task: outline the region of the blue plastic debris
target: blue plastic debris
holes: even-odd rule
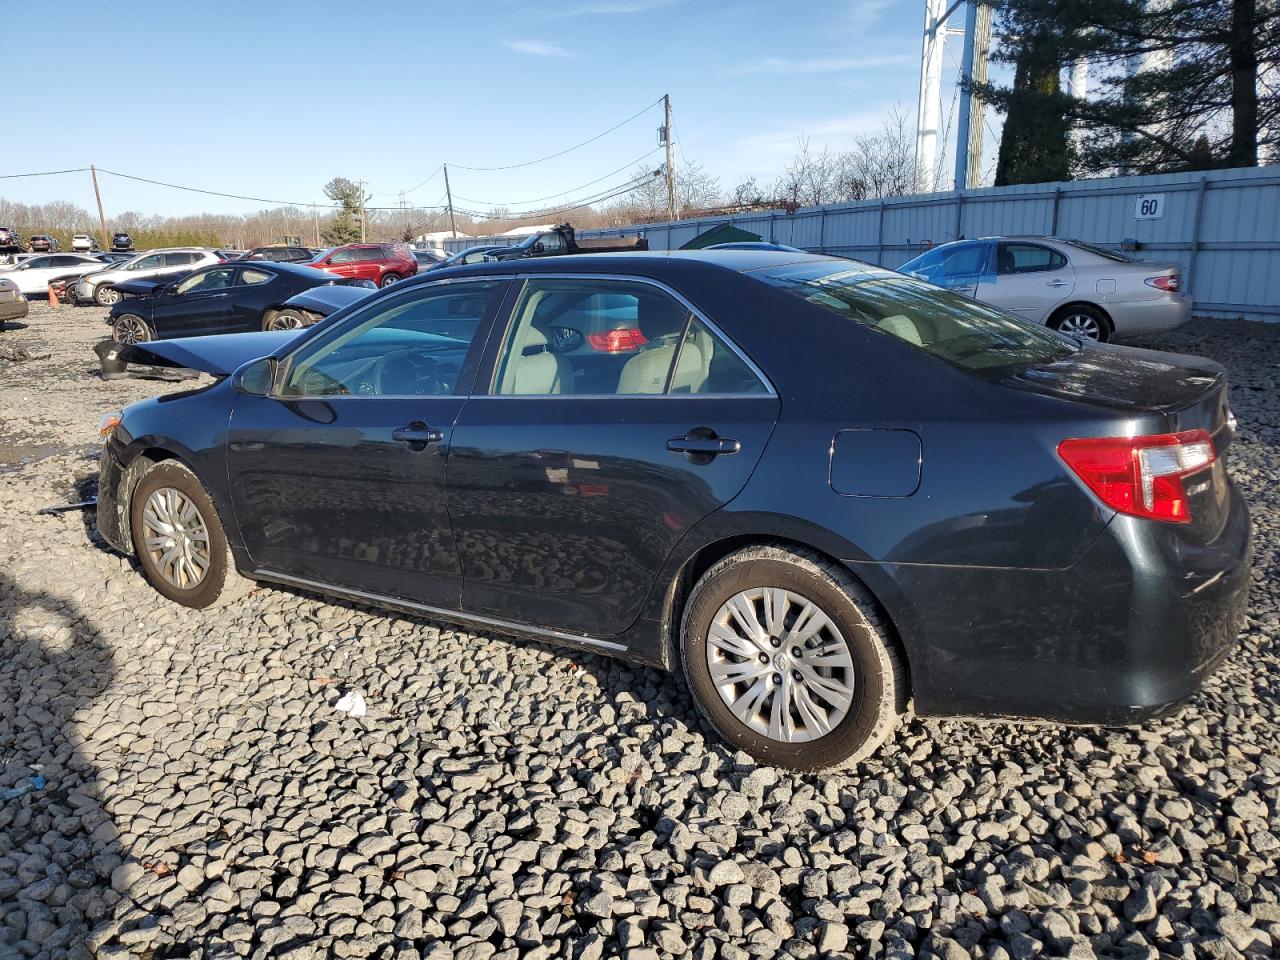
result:
[[[41,775],[36,775],[30,779],[28,783],[22,786],[16,787],[0,793],[0,802],[9,801],[16,799],[27,794],[31,793],[44,789],[46,783],[45,778]]]

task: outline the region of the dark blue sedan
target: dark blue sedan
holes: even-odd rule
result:
[[[114,284],[116,290],[131,295],[114,303],[106,321],[112,328],[112,340],[124,344],[215,334],[292,329],[307,325],[312,319],[305,310],[294,309],[289,300],[298,294],[320,286],[338,284],[360,285],[373,289],[374,285],[368,281],[346,280],[310,267],[284,262],[257,260],[214,264],[176,278],[159,278]]]
[[[135,556],[160,594],[194,608],[234,600],[262,581],[682,670],[704,716],[728,741],[767,762],[811,770],[866,756],[889,736],[911,700],[921,715],[997,715],[1093,723],[1131,722],[1158,714],[1190,696],[1233,646],[1244,608],[1250,556],[1249,514],[1224,465],[1234,435],[1223,368],[1206,360],[1078,341],[908,277],[849,261],[773,250],[527,259],[440,270],[376,293],[306,330],[142,344],[125,349],[137,361],[202,369],[219,379],[207,389],[138,403],[105,421],[97,525],[109,544]]]

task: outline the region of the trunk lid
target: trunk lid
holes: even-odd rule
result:
[[[1226,521],[1230,499],[1226,471],[1225,455],[1234,437],[1234,422],[1229,410],[1227,371],[1220,364],[1204,358],[1112,345],[1089,345],[1075,354],[1053,362],[1012,372],[1002,381],[1005,386],[1103,408],[1128,424],[1141,423],[1140,434],[1178,433],[1202,428],[1212,437],[1216,459],[1212,465],[1187,479],[1185,484],[1193,520],[1185,529],[1198,538],[1213,539]]]
[[[209,374],[216,377],[226,377],[248,361],[271,355],[307,331],[305,330],[278,331],[217,335],[157,341],[123,346],[112,352],[111,361],[123,365],[132,364],[189,369]]]

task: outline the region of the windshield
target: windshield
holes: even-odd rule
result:
[[[1062,335],[989,306],[913,279],[823,262],[781,266],[751,274],[788,293],[966,369],[976,371],[1015,366],[1023,367],[1051,362],[1076,352],[1080,345]]]
[[[1133,263],[1137,261],[1120,253],[1077,240],[1060,241],[1069,246],[1083,250],[1114,262],[1125,263]]]

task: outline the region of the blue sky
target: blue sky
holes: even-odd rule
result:
[[[6,94],[10,146],[0,174],[89,165],[144,177],[272,199],[318,202],[324,181],[335,175],[366,179],[379,204],[393,205],[447,159],[460,207],[532,200],[564,190],[573,199],[625,180],[632,162],[655,147],[660,108],[564,158],[508,171],[472,172],[462,166],[498,166],[540,157],[591,137],[669,93],[682,157],[702,164],[727,189],[749,175],[767,183],[782,169],[803,134],[817,147],[843,148],[857,132],[875,130],[895,103],[914,114],[923,10],[921,0],[496,0],[466,4],[404,2],[388,5],[323,0],[217,5],[141,1],[40,3],[0,0],[7,70],[31,80]],[[103,175],[102,186],[107,215],[129,209],[145,213],[247,212],[263,205],[173,191]],[[0,195],[21,203],[66,199],[92,209],[89,175],[0,180]],[[444,191],[438,176],[407,195],[409,203],[433,204]],[[72,53],[64,44],[67,36],[84,39],[85,49]],[[575,188],[619,168],[624,171],[575,193]],[[108,68],[114,73],[109,84],[93,80]],[[644,160],[657,166],[660,150]]]

